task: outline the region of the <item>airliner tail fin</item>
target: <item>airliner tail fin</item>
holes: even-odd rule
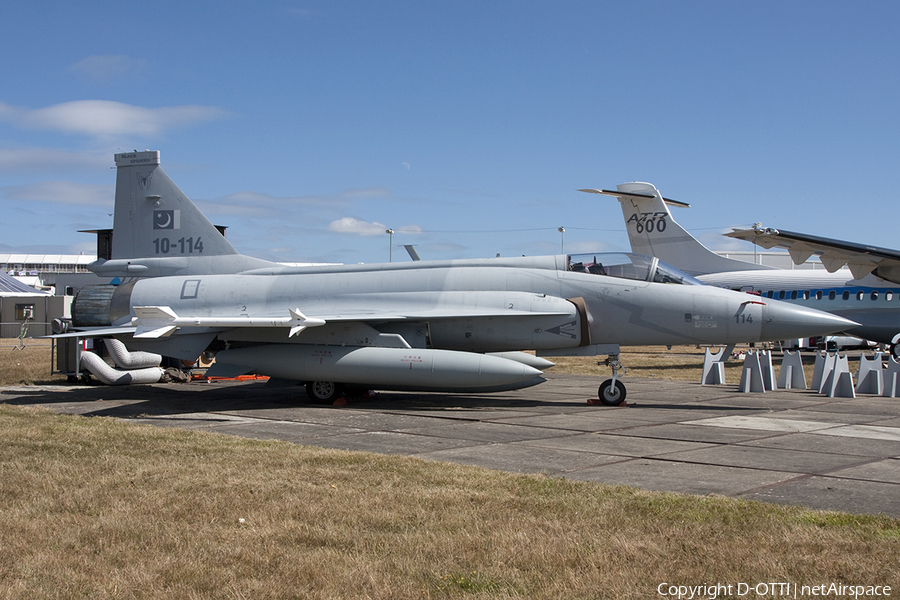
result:
[[[592,189],[584,189],[580,191],[613,196],[620,201],[632,250],[636,253],[651,255],[692,275],[700,275],[715,272],[760,269],[769,267],[722,257],[707,248],[675,221],[668,206],[690,207],[688,204],[664,198],[653,184],[640,182],[619,184],[616,191]]]

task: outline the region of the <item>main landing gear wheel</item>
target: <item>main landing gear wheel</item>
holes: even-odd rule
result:
[[[624,384],[620,381],[616,380],[614,384],[612,378],[603,382],[599,387],[598,392],[598,396],[602,404],[608,406],[617,406],[624,402],[626,395],[626,390]]]
[[[897,342],[890,344],[890,356],[896,360],[900,361],[900,343]]]
[[[340,385],[334,382],[326,381],[311,381],[306,383],[306,388],[308,399],[318,402],[331,403],[344,394]]]

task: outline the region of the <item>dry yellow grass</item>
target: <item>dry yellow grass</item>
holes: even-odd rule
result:
[[[24,348],[17,346],[18,339],[3,339],[4,344],[0,344],[0,385],[26,385],[51,382],[56,383],[64,382],[66,378],[60,375],[51,375],[51,348],[49,340],[25,340],[26,344]]]
[[[627,368],[627,376],[634,377],[688,381],[699,383],[701,379],[705,348],[694,346],[674,346],[670,349],[664,346],[648,346],[644,347],[623,347],[619,360]],[[602,376],[607,377],[612,373],[610,367],[603,364],[605,357],[547,357],[557,365],[552,368],[552,372],[559,373]],[[725,383],[736,385],[740,384],[743,360],[731,359],[725,363]],[[804,370],[807,381],[811,381],[814,364],[814,355],[806,352],[803,356]],[[777,371],[781,353],[777,351],[772,357]],[[736,348],[736,351],[745,352],[750,348],[744,346]]]
[[[819,512],[723,498],[666,494],[538,476],[525,476],[407,458],[326,450],[281,443],[133,425],[111,419],[64,416],[33,409],[0,405],[0,597],[6,598],[631,598],[655,597],[659,583],[689,584],[779,581],[813,585],[834,582],[900,586],[900,520]]]
[[[74,417],[0,404],[0,598],[513,598],[653,598],[660,583],[692,585],[720,582],[848,583],[900,587],[900,519],[804,510],[725,498],[665,494],[537,476],[522,476],[463,466],[131,425],[111,419]],[[632,375],[700,380],[701,349],[630,349],[622,356]],[[9,352],[0,373],[1,384],[50,380],[49,348],[32,347]],[[602,376],[610,370],[585,360],[560,360],[560,370],[593,368]]]
[[[675,346],[670,349],[664,346],[648,346],[644,347],[624,347],[620,359],[628,371],[627,376],[658,378],[699,382],[701,377],[704,349],[696,346]],[[11,340],[7,347],[0,346],[0,385],[25,385],[39,383],[60,383],[65,381],[65,376],[51,374],[51,356],[49,343],[45,340],[29,340],[26,349],[15,348],[16,340]],[[604,357],[550,357],[556,365],[551,372],[609,377],[611,372],[608,366],[598,364]],[[742,362],[737,359],[726,362],[725,373],[727,383],[736,385],[740,382]],[[807,381],[811,380],[814,360],[812,354],[805,354],[804,361]],[[745,351],[745,346],[737,349]]]

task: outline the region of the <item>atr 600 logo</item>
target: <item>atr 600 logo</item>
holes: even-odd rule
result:
[[[646,212],[644,213],[635,213],[627,220],[627,224],[634,223],[637,233],[640,234],[645,231],[649,233],[655,232],[664,232],[667,226],[666,217],[669,215],[665,212]]]

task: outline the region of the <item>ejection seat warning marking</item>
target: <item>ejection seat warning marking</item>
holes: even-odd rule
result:
[[[571,321],[556,327],[548,329],[546,331],[553,334],[575,340],[578,337],[575,331],[576,321]]]
[[[684,319],[687,324],[693,322],[695,328],[704,329],[710,329],[717,328],[717,322],[713,316],[705,315],[695,315],[691,313],[684,313]]]
[[[424,362],[421,355],[405,355],[401,358],[401,362],[405,362],[409,363],[409,369],[412,370],[414,362],[420,364]]]

